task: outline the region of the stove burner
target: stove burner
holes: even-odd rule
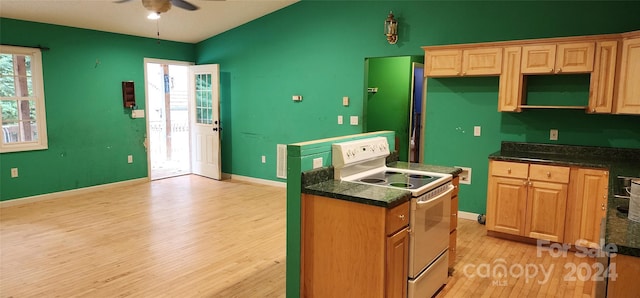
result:
[[[385,171],[385,174],[388,175],[403,175],[403,173],[391,171]]]
[[[388,185],[395,187],[405,188],[409,188],[413,187],[413,185],[408,183],[394,182],[396,183],[391,183]]]
[[[415,174],[410,174],[409,176],[410,178],[421,179],[432,179],[433,177],[431,176]]]
[[[384,179],[374,178],[365,178],[360,180],[360,181],[366,183],[372,183],[374,184],[386,182],[385,181]]]

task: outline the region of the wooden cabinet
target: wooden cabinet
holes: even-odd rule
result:
[[[640,114],[640,73],[640,30],[626,33],[522,40],[422,47],[425,52],[425,77],[487,76],[499,75],[498,110],[502,112],[521,112],[524,108],[567,109],[585,109],[587,113]],[[555,75],[557,74],[590,74],[588,105],[527,105],[526,101],[527,79],[528,75]]]
[[[462,76],[474,76],[497,75],[501,74],[502,56],[503,48],[480,48],[478,49],[463,50],[462,69]]]
[[[432,77],[443,77],[458,76],[461,74],[462,50],[436,50],[425,52],[425,64],[424,68],[425,76]]]
[[[501,73],[502,57],[502,48],[479,48],[477,49],[453,50],[437,50],[425,52],[425,76],[430,77],[472,76],[497,75]]]
[[[524,163],[520,163],[497,161],[490,161],[489,168],[489,182],[487,198],[487,219],[486,224],[488,230],[515,235],[560,242],[563,238],[569,174],[569,168],[565,167],[541,165],[531,165]]]
[[[596,43],[595,58],[593,70],[590,81],[590,88],[588,113],[611,113],[612,111],[614,90],[617,49],[618,42],[614,40],[610,41],[601,41]]]
[[[522,74],[543,74],[576,73],[590,73],[593,69],[595,46],[594,42],[581,42],[579,43],[566,43],[538,45],[523,46],[522,62],[521,69]]]
[[[609,175],[607,170],[601,169],[577,168],[572,168],[569,193],[569,198],[567,203],[567,207],[565,231],[565,242],[570,244],[585,247],[600,248],[600,224],[602,219],[606,217]]]
[[[638,276],[640,276],[640,257],[617,254],[616,256],[610,258],[610,266],[615,263],[615,270],[616,278],[610,277],[607,284],[607,297],[620,298],[629,298],[638,297],[638,293],[640,293],[640,284],[638,281]]]
[[[622,44],[621,59],[617,91],[615,110],[614,112],[618,114],[640,114],[640,31],[633,37],[623,39]]]
[[[455,262],[457,247],[456,248],[457,238],[457,233],[458,211],[458,205],[459,181],[461,177],[457,176],[452,179],[452,184],[454,187],[451,198],[451,203],[450,208],[451,212],[450,217],[450,226],[449,249],[449,258],[448,267],[453,267]]]
[[[407,289],[408,257],[408,237],[409,201],[391,209],[348,201],[306,194],[302,195],[301,267],[302,297],[405,297]]]
[[[504,49],[504,60],[502,72],[499,79],[498,108],[499,112],[521,112],[520,106],[523,97],[523,93],[525,89],[524,84],[524,78],[520,70],[521,65],[522,47],[508,47]]]

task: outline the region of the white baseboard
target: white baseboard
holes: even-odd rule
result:
[[[462,211],[458,211],[458,218],[466,219],[471,220],[477,221],[478,216],[479,214]]]
[[[21,198],[8,200],[0,202],[0,208],[20,205],[42,201],[55,199],[72,195],[76,195],[84,193],[107,189],[114,187],[119,187],[145,183],[150,181],[148,177],[134,179],[123,181],[93,186],[69,190],[45,194]]]
[[[223,173],[222,175],[223,179],[228,179],[242,181],[250,182],[260,184],[286,188],[286,183],[284,182],[275,181],[257,178],[245,176],[237,175],[233,174]]]

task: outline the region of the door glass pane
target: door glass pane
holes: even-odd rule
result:
[[[201,124],[212,124],[212,98],[211,81],[212,77],[211,74],[197,74],[195,80],[195,86],[196,90],[195,94],[196,116],[195,122]]]

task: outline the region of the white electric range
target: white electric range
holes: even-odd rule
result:
[[[409,224],[410,235],[408,284],[408,297],[431,297],[447,282],[448,272],[448,256],[450,209],[451,194],[453,190],[451,182],[453,176],[449,174],[386,167],[386,157],[390,154],[389,145],[385,137],[374,137],[332,144],[332,161],[335,179],[339,180],[371,185],[373,187],[384,187],[407,190],[412,194]]]

